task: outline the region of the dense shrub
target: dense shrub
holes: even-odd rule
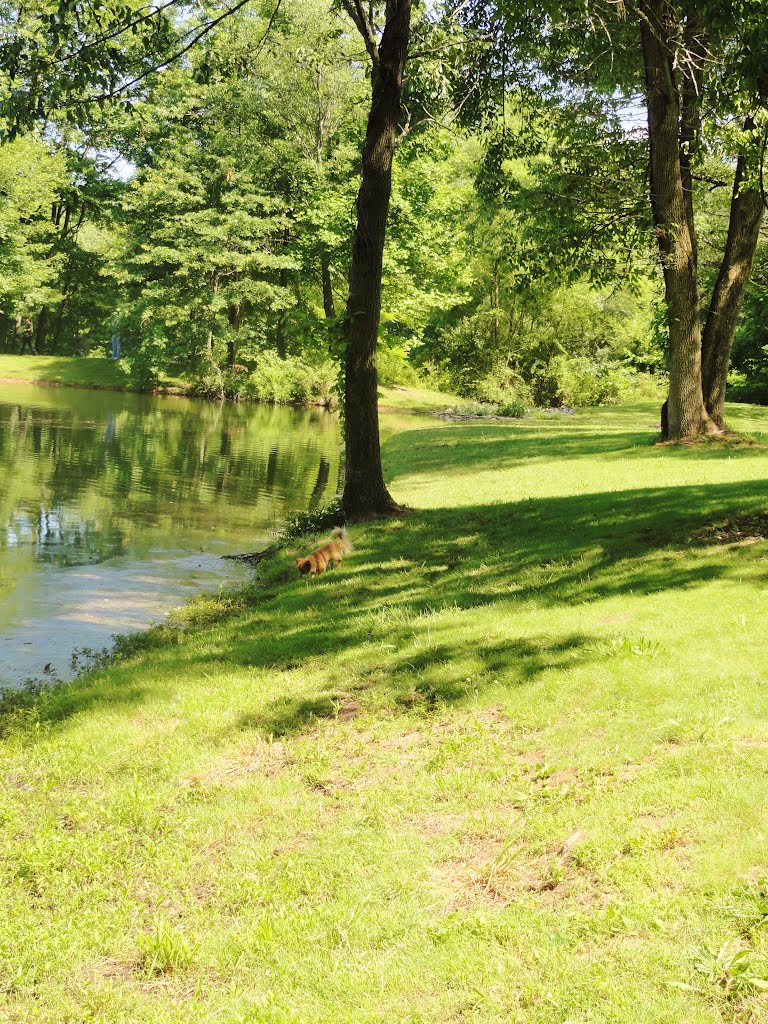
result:
[[[389,347],[380,343],[377,353],[377,359],[378,381],[381,386],[388,387],[394,386],[413,387],[423,386],[423,380],[416,369],[408,360],[406,350],[396,347]]]
[[[565,404],[569,406],[593,406],[618,404],[627,397],[631,389],[631,382],[634,375],[631,369],[619,364],[582,357],[566,358],[562,357],[554,361]]]
[[[500,416],[517,418],[521,418],[526,415],[527,409],[526,404],[518,397],[509,401],[504,402],[498,406],[497,413]]]
[[[528,411],[525,405],[516,399],[505,404],[495,404],[473,401],[459,403],[455,408],[448,411],[459,416],[484,417],[494,417],[498,416],[516,418],[523,418]]]
[[[530,387],[518,372],[505,365],[501,364],[492,371],[479,379],[471,386],[471,393],[478,401],[498,405],[516,405],[529,406],[533,404],[533,395]]]
[[[661,376],[636,371],[631,367],[616,361],[579,357],[558,356],[533,371],[529,387],[534,406],[548,408],[566,406],[584,407],[617,404],[631,399],[657,398],[664,381]]]
[[[199,374],[192,387],[192,392],[203,397],[261,401],[266,403],[306,405],[331,403],[336,379],[336,365],[329,360],[316,364],[310,364],[296,357],[280,358],[275,352],[265,351],[260,354],[253,369],[241,365],[221,370],[214,364],[209,364]]]
[[[733,370],[729,373],[726,396],[731,401],[764,405],[768,405],[768,366],[759,368],[752,365],[749,375],[739,370]]]

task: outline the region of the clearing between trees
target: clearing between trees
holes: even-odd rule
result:
[[[768,891],[766,887],[766,703],[768,544],[761,531],[768,499],[768,411],[732,406],[729,421],[757,445],[705,443],[693,449],[654,446],[659,406],[647,403],[504,423],[438,424],[394,435],[383,446],[386,487],[412,511],[398,519],[351,527],[355,549],[340,569],[313,580],[299,579],[292,560],[308,546],[304,537],[260,568],[246,592],[193,605],[182,622],[125,641],[120,659],[71,685],[6,706],[0,773],[0,972],[4,1020],[11,1022],[328,1022],[692,1022],[759,1021],[768,1011]]]

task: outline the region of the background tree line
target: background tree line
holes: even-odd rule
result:
[[[125,371],[147,386],[162,375],[183,377],[201,394],[289,401],[328,400],[341,366],[370,421],[371,382],[411,383],[420,379],[515,411],[527,404],[595,403],[619,399],[670,372],[669,428],[674,438],[719,429],[732,342],[735,392],[760,401],[766,396],[766,253],[760,237],[764,206],[759,180],[766,128],[766,30],[759,2],[690,4],[665,2],[516,5],[506,0],[435,5],[284,0],[228,5],[104,1],[91,9],[66,0],[34,13],[10,3],[0,9],[4,142],[0,149],[0,346],[19,351],[23,316],[33,317],[35,350],[48,353],[103,352],[113,332],[122,337]],[[350,434],[377,436],[375,422],[359,422]],[[396,169],[390,195],[388,160]],[[374,445],[362,461],[379,459]]]

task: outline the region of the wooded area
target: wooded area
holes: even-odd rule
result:
[[[725,393],[760,401],[768,398],[768,255],[761,241],[768,100],[768,29],[761,3],[612,2],[519,5],[503,0],[424,4],[318,0],[252,0],[228,5],[105,1],[92,7],[66,0],[31,9],[10,3],[0,7],[2,145],[0,149],[0,351],[68,354],[107,353],[112,335],[120,337],[122,366],[133,380],[149,388],[162,374],[184,378],[201,396],[329,402],[335,388],[344,398],[347,452],[345,505],[353,517],[392,509],[381,473],[376,406],[376,384],[427,382],[515,413],[528,405],[599,404],[668,387],[662,419],[663,436],[679,441],[725,430]]]

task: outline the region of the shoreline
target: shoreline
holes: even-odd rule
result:
[[[182,388],[172,386],[162,387],[146,390],[117,385],[107,384],[83,383],[45,379],[34,379],[14,377],[0,376],[0,385],[8,385],[17,384],[29,386],[60,388],[71,388],[79,390],[110,391],[120,393],[156,395],[168,395],[180,397],[194,397]]]

